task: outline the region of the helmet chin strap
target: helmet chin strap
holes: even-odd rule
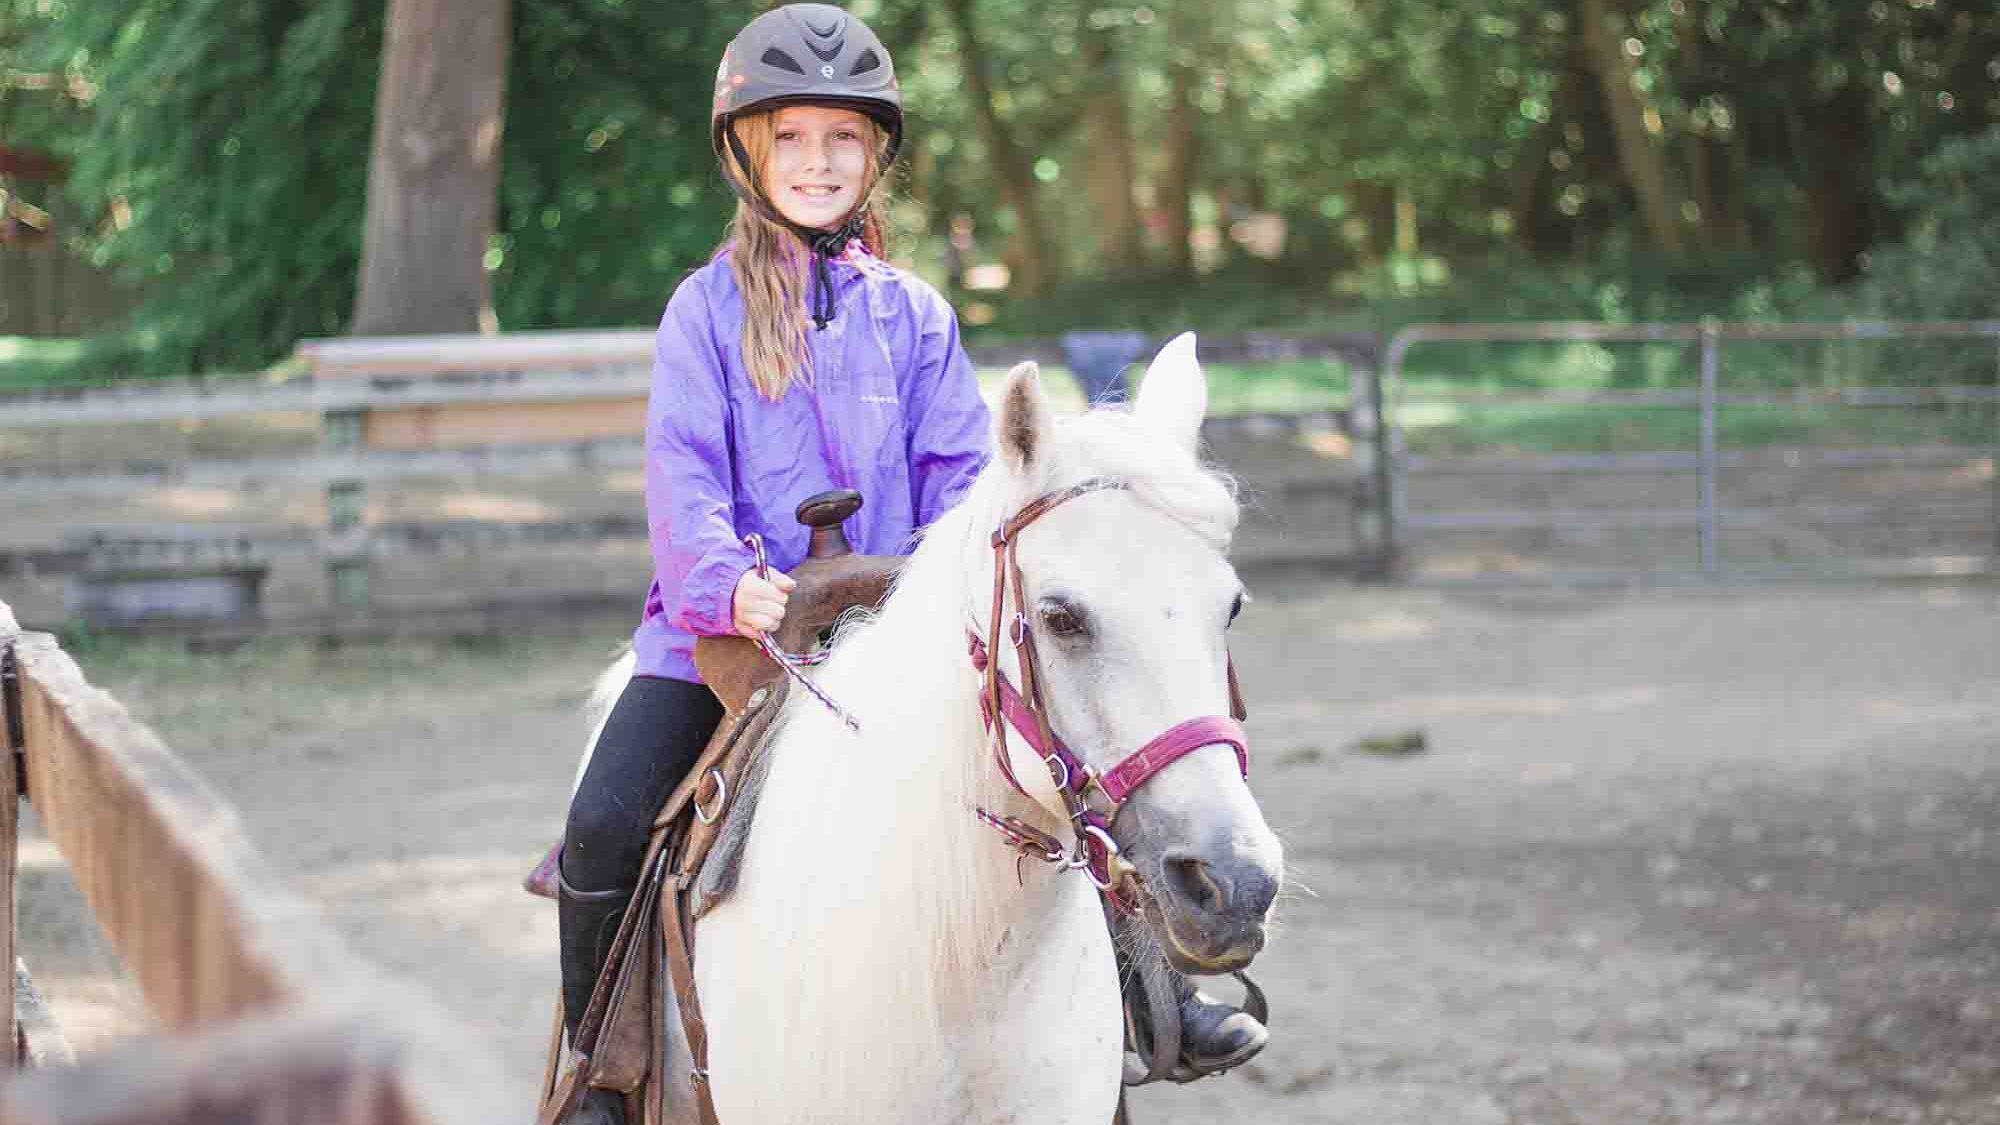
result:
[[[809,247],[813,289],[807,302],[817,331],[824,330],[835,312],[831,273],[828,260],[843,253],[849,242],[861,235],[864,225],[865,201],[839,226],[832,230],[805,227],[788,219],[760,192],[742,182],[726,167],[723,174],[734,192],[762,216],[789,231]],[[733,127],[723,129],[739,168],[748,170],[754,165]]]

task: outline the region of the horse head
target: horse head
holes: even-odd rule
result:
[[[1000,754],[1003,767],[1030,798],[1075,827],[1095,876],[1121,906],[1144,911],[1170,963],[1187,972],[1217,973],[1245,966],[1263,946],[1266,920],[1282,878],[1281,849],[1246,785],[1243,737],[1235,721],[1227,630],[1247,598],[1225,554],[1238,509],[1229,483],[1199,464],[1198,441],[1208,393],[1191,334],[1166,345],[1149,367],[1135,404],[1058,419],[1045,396],[1034,364],[1011,371],[995,415],[995,465],[1004,517],[993,538],[994,597],[988,643],[998,652],[992,710],[1015,710]]]

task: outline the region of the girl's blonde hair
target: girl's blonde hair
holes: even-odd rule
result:
[[[743,299],[744,316],[741,349],[744,365],[760,396],[771,401],[780,400],[794,383],[812,384],[808,344],[808,300],[811,283],[808,248],[793,232],[769,218],[747,200],[739,199],[724,248],[733,248],[731,267]],[[768,203],[763,179],[774,141],[774,111],[739,116],[732,124],[753,167],[738,167],[739,179]],[[870,254],[885,256],[885,235],[877,195],[887,196],[881,159],[869,160],[860,194],[865,211],[860,240]],[[885,155],[889,136],[872,118],[862,114],[868,151]]]

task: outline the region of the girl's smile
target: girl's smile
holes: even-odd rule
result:
[[[773,116],[773,141],[764,176],[764,191],[780,214],[798,226],[821,230],[837,228],[857,208],[871,158],[871,125],[861,112],[821,106],[803,105],[779,108]]]

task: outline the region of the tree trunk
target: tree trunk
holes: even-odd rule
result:
[[[1512,236],[1516,244],[1530,256],[1539,255],[1545,245],[1540,226],[1544,186],[1550,167],[1547,145],[1536,137],[1523,148],[1524,156],[1512,171],[1508,209],[1512,222]]]
[[[1193,274],[1191,197],[1194,189],[1194,172],[1198,157],[1197,109],[1195,101],[1200,74],[1189,58],[1176,57],[1171,66],[1165,142],[1165,163],[1157,202],[1164,212],[1167,265],[1175,273],[1189,275]],[[1176,36],[1178,46],[1191,51],[1192,45],[1184,37]]]
[[[509,0],[390,0],[376,103],[358,297],[351,330],[355,334],[460,332],[492,327],[484,257],[495,222],[509,23]]]
[[[1873,165],[1868,122],[1869,93],[1853,84],[1842,87],[1830,101],[1808,108],[1806,134],[1812,138],[1807,215],[1811,261],[1823,280],[1837,284],[1860,276],[1859,255],[1870,245],[1875,233],[1868,178]]]
[[[1359,257],[1365,265],[1376,265],[1385,260],[1394,247],[1396,188],[1384,182],[1355,180],[1348,183],[1346,193],[1349,203],[1348,213],[1361,219],[1365,229],[1359,250]]]
[[[1136,167],[1122,70],[1111,28],[1085,28],[1082,53],[1088,73],[1083,122],[1090,162],[1086,172],[1090,199],[1098,233],[1099,271],[1111,274],[1134,274],[1142,264],[1137,212],[1133,197]]]
[[[1632,83],[1635,62],[1624,50],[1619,26],[1614,24],[1607,0],[1580,0],[1581,29],[1586,54],[1601,86],[1624,178],[1634,193],[1642,220],[1657,247],[1672,257],[1685,256],[1688,244],[1681,209],[1681,195],[1674,185],[1663,147],[1654,142],[1647,118],[1649,109]]]
[[[1003,198],[1016,216],[1012,284],[1020,294],[1030,297],[1040,296],[1055,279],[1058,267],[1038,204],[1038,194],[1032,159],[997,112],[988,73],[988,58],[977,37],[970,0],[946,0],[956,30],[967,89]]]

